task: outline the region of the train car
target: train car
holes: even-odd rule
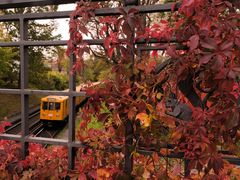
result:
[[[46,126],[48,123],[49,122],[57,122],[58,124],[62,124],[59,122],[65,122],[63,121],[67,120],[69,113],[69,100],[68,96],[61,96],[52,95],[48,96],[41,98],[40,118],[40,122],[41,120]],[[75,100],[75,106],[78,107],[88,98],[84,97],[76,97]],[[77,92],[79,92],[82,87],[83,86],[78,86],[76,89]],[[97,83],[93,83],[93,85],[95,85],[99,84],[98,81]],[[64,90],[67,91],[69,90]]]
[[[63,122],[67,120],[69,113],[69,100],[68,96],[55,96],[49,95],[51,96],[48,96],[41,98],[40,118],[40,119],[46,126],[48,123],[49,122],[57,122],[60,124],[59,122]],[[76,97],[76,98],[75,104],[77,108],[83,101],[85,99],[82,97]]]
[[[41,99],[40,118],[41,121],[45,124],[46,124],[50,121],[63,121],[67,118],[69,113],[68,114],[69,109],[68,107],[69,105],[68,96],[48,96]]]

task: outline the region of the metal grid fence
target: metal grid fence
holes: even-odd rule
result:
[[[34,90],[28,89],[28,63],[29,59],[28,54],[28,47],[33,46],[51,46],[66,45],[67,41],[63,40],[53,41],[29,41],[27,33],[28,32],[27,25],[29,20],[47,19],[68,18],[70,17],[71,11],[66,11],[62,12],[56,12],[40,13],[24,14],[0,15],[0,22],[17,21],[20,23],[20,40],[16,42],[0,42],[0,47],[19,47],[20,51],[21,77],[20,76],[21,85],[21,89],[0,89],[0,93],[21,95],[21,127],[22,135],[2,134],[0,136],[1,139],[12,140],[18,141],[22,143],[22,158],[26,157],[29,143],[36,143],[57,145],[68,146],[68,155],[69,169],[74,169],[75,150],[73,149],[84,147],[84,145],[75,140],[75,115],[74,108],[76,96],[85,96],[85,92],[76,92],[76,75],[70,73],[69,92],[42,90]],[[29,96],[34,94],[35,95],[60,95],[69,96],[69,113],[68,138],[67,140],[59,139],[54,139],[38,137],[33,137],[29,136],[28,112],[29,110]],[[76,0],[2,0],[0,3],[0,9],[47,5],[56,5],[76,2]],[[164,4],[140,6],[136,6],[140,13],[168,12],[171,11],[172,3]],[[96,16],[120,15],[119,8],[103,8],[101,9],[96,9],[95,12]],[[128,148],[125,148],[125,162],[124,169],[126,173],[130,175],[133,167],[131,152]],[[99,39],[97,40],[85,40],[83,41],[90,45],[103,45],[103,39]],[[126,137],[133,133],[131,123],[126,125]],[[155,48],[148,47],[144,49],[140,47],[138,53],[140,56],[141,51],[160,50]],[[70,68],[75,64],[75,57],[71,54],[70,61]],[[240,164],[239,159],[229,158],[229,161],[235,164]],[[167,43],[165,42],[152,39],[147,43]],[[182,154],[177,155],[169,155],[169,157],[178,158],[183,158]],[[131,139],[125,142],[126,147],[132,144],[132,140]],[[126,5],[125,9],[128,10],[128,0],[124,0],[124,4]],[[138,41],[134,44],[141,44],[146,43],[143,41]],[[143,154],[147,155],[153,153],[145,151]],[[179,4],[175,5],[175,10],[178,10]],[[173,37],[172,42],[176,42]],[[96,1],[104,1],[102,0],[93,0]],[[134,61],[134,54],[132,57]],[[184,172],[187,172],[186,168]]]

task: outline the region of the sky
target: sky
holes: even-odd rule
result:
[[[67,19],[58,19],[56,20],[58,27],[58,29],[53,33],[56,34],[61,34],[62,36],[62,40],[68,40],[69,38],[69,31],[68,33],[69,29],[69,24]],[[74,4],[66,4],[64,5],[59,5],[58,11],[70,11],[75,9],[76,5]]]

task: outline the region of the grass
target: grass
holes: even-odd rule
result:
[[[4,117],[8,117],[14,114],[22,112],[21,111],[21,97],[20,95],[8,94],[0,94],[0,119],[1,121]],[[29,101],[29,105],[30,107],[36,105],[40,103],[40,96],[30,96]]]

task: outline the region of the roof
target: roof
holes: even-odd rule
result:
[[[68,96],[60,96],[50,95],[48,96],[47,96],[43,98],[41,98],[41,101],[62,101],[68,99]]]

